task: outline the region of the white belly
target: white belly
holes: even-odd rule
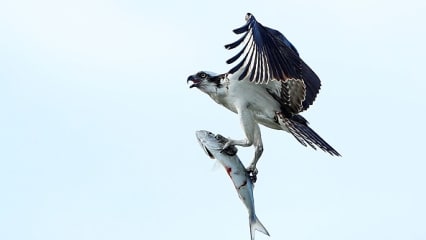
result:
[[[242,81],[232,81],[228,88],[227,94],[222,97],[215,99],[216,101],[235,113],[238,113],[238,109],[242,108],[246,108],[250,110],[255,118],[257,122],[267,127],[275,129],[281,129],[281,126],[275,122],[275,116],[276,112],[280,112],[280,105],[266,90],[267,87],[272,84],[276,84],[276,82],[271,81],[267,84],[262,85],[249,82],[244,80]]]

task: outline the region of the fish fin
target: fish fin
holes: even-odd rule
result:
[[[217,170],[222,168],[222,167],[219,161],[215,160],[211,168],[211,172],[212,171],[216,172]]]
[[[253,214],[249,217],[250,231],[251,240],[255,240],[255,230],[259,231],[265,234],[265,235],[270,236],[267,230],[266,229],[257,217],[257,216]]]

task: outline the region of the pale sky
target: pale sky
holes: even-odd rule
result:
[[[426,2],[422,1],[236,1],[156,1],[152,2],[101,0],[51,1],[2,0],[0,6],[0,237],[5,240],[182,239],[224,240],[249,239],[248,214],[225,172],[207,157],[196,141],[195,130],[203,129],[234,138],[244,137],[237,116],[214,102],[198,90],[187,88],[186,77],[200,70],[227,72],[231,67],[224,62],[237,52],[224,50],[223,45],[238,39],[231,30],[243,25],[246,12],[251,12],[262,24],[279,30],[295,45],[301,56],[322,79],[322,88],[316,102],[303,116],[309,120],[310,126],[343,155],[341,159],[302,146],[288,133],[261,128],[265,150],[258,165],[259,176],[254,193],[257,215],[272,236],[256,233],[256,239],[288,239],[367,240],[426,239],[425,175],[426,165],[423,149],[426,116],[425,83]],[[246,165],[250,162],[254,148],[240,149],[239,156]]]

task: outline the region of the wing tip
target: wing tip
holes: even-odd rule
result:
[[[247,12],[245,16],[245,21],[248,21],[252,18],[254,18],[253,14],[249,12]]]
[[[330,145],[323,139],[312,129],[307,125],[307,121],[304,123],[300,121],[305,119],[299,115],[295,115],[297,119],[292,119],[284,117],[281,113],[277,113],[277,119],[280,124],[282,123],[299,142],[306,147],[308,145],[317,151],[317,147],[318,148],[328,153],[333,156],[341,157],[342,155]]]

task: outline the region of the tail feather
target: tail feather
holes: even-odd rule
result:
[[[254,215],[249,216],[250,233],[251,239],[251,240],[255,240],[255,230],[259,231],[263,233],[268,236],[270,236],[267,230],[266,229],[257,217],[257,216],[253,214]]]
[[[295,115],[296,118],[294,119],[283,117],[282,114],[277,114],[279,123],[285,126],[290,132],[302,145],[306,146],[308,145],[315,149],[318,148],[317,147],[330,154],[336,156],[341,156],[337,151],[324,140],[312,129],[307,125],[308,123],[303,117],[299,115]]]

